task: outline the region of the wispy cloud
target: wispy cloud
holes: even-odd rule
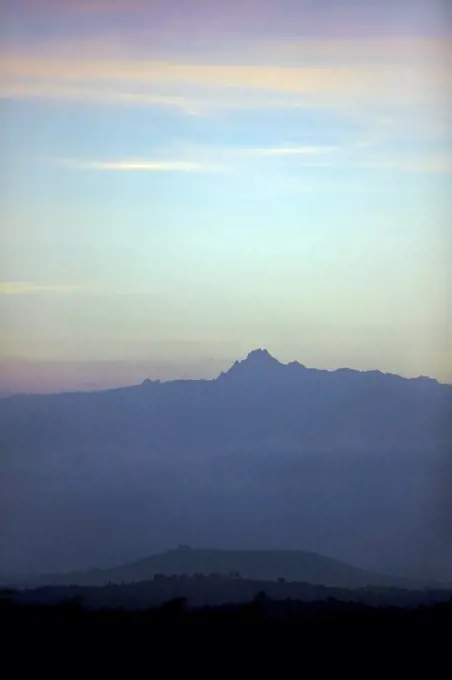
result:
[[[116,172],[153,172],[198,173],[218,171],[220,168],[216,166],[187,161],[167,160],[155,160],[123,159],[112,161],[89,160],[59,159],[57,165],[71,169]]]
[[[91,283],[80,285],[56,284],[43,284],[31,281],[2,281],[0,284],[0,296],[24,296],[42,294],[81,294],[91,296],[137,296],[148,295],[152,292],[149,289],[130,286],[114,286]]]
[[[300,156],[335,153],[334,152],[339,150],[339,147],[329,146],[299,146],[295,147],[285,146],[276,146],[278,147],[256,148],[252,148],[242,149],[237,152],[240,155],[259,158],[260,157],[277,157]]]
[[[81,290],[80,286],[62,285],[49,285],[32,282],[20,282],[4,281],[0,283],[0,295],[27,295],[41,293],[72,293]]]
[[[55,284],[44,284],[31,281],[0,281],[0,296],[23,296],[41,294],[80,294],[92,296],[128,296],[147,295],[150,291],[145,289],[133,287],[132,288],[124,287],[105,286],[93,283],[81,285]]]
[[[8,54],[0,52],[0,98],[57,100],[116,107],[162,107],[193,116],[200,116],[222,111],[317,108],[329,109],[348,120],[356,121],[362,132],[361,142],[374,147],[389,141],[442,140],[450,136],[448,114],[452,100],[452,76],[445,67],[452,59],[452,40],[418,39],[369,40],[306,40],[285,44],[277,41],[265,51],[256,43],[240,62],[240,53],[215,58],[215,52],[186,61],[181,53],[177,59],[153,58],[152,47],[135,48],[131,42],[116,43],[111,37],[103,36],[98,39],[43,44],[42,49],[24,47]],[[70,162],[71,167],[90,170],[150,172],[205,172],[219,169],[176,155],[170,159]],[[242,156],[269,158],[300,157],[300,163],[322,162],[322,155],[337,155],[338,147],[293,146],[242,150]],[[425,162],[423,167],[448,169],[448,162]]]
[[[203,115],[206,113],[204,105],[195,99],[176,95],[152,93],[139,91],[129,91],[119,88],[115,88],[87,86],[81,86],[71,83],[32,81],[16,81],[7,79],[0,83],[0,99],[12,100],[29,99],[64,101],[70,101],[89,104],[97,104],[109,106],[119,106],[139,108],[154,107],[159,107],[179,110],[188,115]]]
[[[72,159],[47,159],[59,167],[71,170],[123,173],[246,173],[248,177],[260,172],[273,161],[291,161],[299,168],[312,169],[321,168],[371,171],[377,170],[407,173],[452,173],[452,159],[446,151],[386,151],[371,143],[353,143],[340,146],[278,146],[262,148],[242,147],[216,147],[191,145],[168,149],[160,159],[126,159],[106,160],[92,159],[88,160]],[[185,160],[178,160],[173,157],[178,153],[185,156]]]
[[[135,57],[123,49],[111,52],[110,56],[97,50],[91,55],[73,46],[70,54],[65,54],[63,48],[36,54],[23,53],[0,55],[0,76],[16,86],[21,84],[23,94],[27,86],[36,93],[35,83],[66,87],[71,84],[87,87],[91,84],[103,90],[118,90],[134,87],[147,88],[146,96],[165,96],[165,88],[195,88],[196,98],[203,98],[206,92],[200,92],[198,88],[222,92],[224,100],[224,88],[228,88],[228,96],[233,101],[242,97],[243,91],[314,96],[318,98],[332,97],[335,103],[342,101],[357,103],[367,101],[376,103],[389,102],[394,106],[424,103],[427,96],[439,97],[439,92],[451,91],[452,77],[446,70],[446,60],[404,60],[396,53],[392,60],[391,53],[385,58],[360,61],[357,54],[345,62],[336,58],[331,48],[329,60],[311,54],[286,65],[273,65],[266,63],[247,63],[240,65],[227,63],[191,62]],[[444,52],[452,57],[452,48],[448,45]]]
[[[39,58],[20,55],[0,59],[0,74],[11,79],[44,80],[63,83],[76,82],[107,82],[144,84],[158,86],[177,86],[232,87],[278,92],[303,93],[350,93],[380,94],[384,91],[396,91],[396,86],[404,85],[403,90],[407,89],[401,78],[407,78],[413,83],[412,68],[403,65],[394,69],[391,65],[351,66],[301,66],[233,65],[194,63],[177,63],[168,61],[125,58],[105,58],[91,59],[83,57],[77,59],[65,58]]]

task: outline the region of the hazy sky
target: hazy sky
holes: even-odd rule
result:
[[[0,389],[56,389],[130,383],[146,377],[211,376],[255,347],[265,347],[283,361],[298,360],[310,366],[372,368],[409,375],[426,374],[452,382],[451,218],[452,141],[451,110],[452,4],[446,0],[382,0],[375,2],[343,0],[0,0],[0,319]]]

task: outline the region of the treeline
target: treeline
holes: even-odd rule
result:
[[[440,589],[412,590],[397,588],[372,587],[349,589],[286,581],[282,578],[277,581],[259,581],[241,578],[237,572],[229,575],[212,574],[208,576],[203,574],[174,576],[156,575],[152,580],[126,584],[109,584],[100,587],[92,586],[51,586],[11,591],[9,596],[16,602],[22,604],[56,604],[76,598],[84,606],[91,609],[111,608],[142,609],[161,606],[166,602],[180,598],[185,598],[191,608],[222,605],[227,603],[244,604],[253,600],[258,593],[264,592],[269,599],[276,601],[287,601],[320,602],[333,598],[338,601],[355,603],[369,606],[414,608],[420,605],[429,606],[437,603],[451,601],[452,590]]]
[[[364,627],[386,631],[390,629],[399,630],[401,626],[412,628],[424,627],[450,630],[452,622],[452,601],[420,606],[413,608],[391,607],[375,607],[355,602],[344,602],[331,598],[325,601],[305,602],[291,600],[275,601],[260,593],[253,601],[241,604],[188,608],[185,598],[177,598],[157,607],[138,610],[115,608],[90,609],[83,606],[78,597],[54,605],[32,604],[20,604],[4,593],[0,601],[0,621],[10,632],[16,630],[22,634],[28,631],[35,631],[41,634],[47,630],[62,630],[69,628],[122,631],[126,633],[155,626],[161,630],[166,625],[187,627],[210,626],[217,624],[233,626],[290,626],[314,630],[340,627],[342,632],[346,629],[361,631]]]

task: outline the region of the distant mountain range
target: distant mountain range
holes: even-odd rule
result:
[[[80,392],[49,395],[17,395],[0,400],[0,548],[3,572],[28,573],[77,569],[131,561],[136,555],[159,552],[181,542],[214,548],[295,549],[330,555],[370,570],[426,579],[452,579],[452,386],[424,377],[410,379],[377,371],[315,370],[294,362],[284,365],[260,348],[213,380],[144,381],[140,385],[97,392]]]
[[[300,551],[234,551],[193,549],[187,546],[182,546],[177,549],[169,551],[114,568],[102,570],[98,569],[86,571],[41,576],[40,581],[42,585],[59,585],[102,586],[108,584],[128,584],[152,580],[157,575],[173,576],[216,575],[230,576],[259,581],[275,581],[279,579],[350,589],[372,586],[410,588],[423,587],[434,583],[417,582],[375,573],[356,568],[343,562],[316,554]]]
[[[349,369],[332,371],[309,369],[298,363],[281,364],[265,350],[257,349],[214,380],[179,380],[163,382],[146,379],[141,385],[96,392],[77,392],[52,395],[18,395],[2,400],[0,411],[0,432],[2,448],[22,446],[28,433],[35,449],[44,446],[47,450],[67,444],[96,447],[112,443],[170,452],[183,445],[184,449],[211,450],[221,442],[223,448],[243,445],[245,440],[270,448],[316,449],[344,444],[348,449],[371,445],[394,447],[450,444],[452,436],[452,386],[424,377],[409,379],[376,371],[361,372]]]

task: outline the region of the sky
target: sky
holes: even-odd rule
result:
[[[377,369],[409,376],[428,375],[452,383],[451,228],[452,131],[451,112],[452,3],[445,0],[381,0],[377,3],[353,0],[227,0],[0,0],[0,392],[96,389],[154,378],[213,377],[256,347],[265,347],[283,362],[295,360],[320,368]]]

